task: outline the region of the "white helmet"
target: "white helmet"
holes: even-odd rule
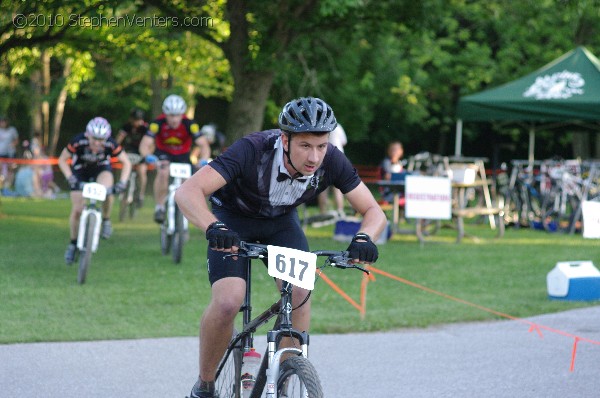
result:
[[[108,139],[111,135],[111,127],[109,123],[105,118],[101,117],[96,117],[89,121],[86,127],[86,134],[90,137],[102,140]]]
[[[180,115],[185,113],[187,106],[185,101],[180,95],[171,94],[163,101],[162,108],[164,114],[169,115]]]

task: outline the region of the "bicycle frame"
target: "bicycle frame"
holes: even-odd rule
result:
[[[229,356],[234,349],[240,349],[245,352],[250,350],[253,346],[254,333],[258,328],[277,316],[278,320],[273,329],[267,332],[267,350],[261,367],[265,372],[266,381],[263,388],[261,379],[260,390],[253,391],[251,397],[257,397],[266,389],[266,398],[277,398],[277,386],[280,373],[281,356],[288,353],[308,358],[309,333],[292,329],[292,293],[293,285],[283,280],[280,291],[280,299],[259,315],[252,320],[251,293],[252,288],[251,277],[251,259],[265,258],[255,254],[249,255],[237,253],[236,256],[246,257],[248,277],[244,301],[240,309],[243,316],[243,328],[231,341],[225,353],[225,357]],[[356,268],[368,273],[368,271],[357,265],[348,263],[347,252],[331,251],[316,251],[317,256],[328,256],[329,265],[333,265],[340,268]],[[279,347],[280,342],[283,337],[292,337],[298,339],[299,347]],[[239,247],[246,249],[248,253],[256,248],[263,250],[268,246],[257,244],[250,244],[242,242]],[[217,370],[217,379],[225,364],[224,360]],[[262,373],[258,373],[257,378],[257,385],[259,377],[263,377]],[[302,396],[305,396],[304,385],[302,385]],[[228,254],[225,256],[234,256],[234,254]],[[266,369],[264,368],[266,359]]]
[[[83,250],[85,242],[85,235],[88,218],[92,215],[99,221],[95,225],[92,246],[92,254],[97,251],[99,241],[102,215],[96,202],[103,202],[106,198],[107,190],[103,185],[96,183],[87,183],[83,185],[82,196],[90,201],[88,204],[83,210],[80,218],[77,243],[78,250]]]
[[[191,176],[191,165],[183,163],[170,163],[170,176],[173,177],[173,181],[168,188],[168,194],[166,203],[167,225],[167,235],[173,235],[176,227],[176,211],[175,192],[184,181]],[[184,216],[183,219],[184,230],[188,231],[188,221]]]

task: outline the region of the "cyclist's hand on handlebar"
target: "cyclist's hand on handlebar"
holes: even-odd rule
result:
[[[119,181],[118,183],[114,185],[113,190],[113,191],[115,194],[119,194],[125,191],[127,186],[127,183],[122,181]]]
[[[349,257],[355,262],[362,262],[371,263],[375,262],[378,258],[378,250],[376,245],[372,241],[368,234],[358,232],[353,238],[347,250],[349,253]]]
[[[229,251],[236,252],[240,245],[240,238],[237,232],[230,230],[223,222],[217,221],[209,225],[206,231],[206,238],[209,243],[209,248],[221,251]]]
[[[78,178],[74,175],[73,174],[68,177],[67,181],[71,189],[76,189],[79,187],[79,183]]]

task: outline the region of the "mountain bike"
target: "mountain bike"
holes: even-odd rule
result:
[[[510,181],[507,187],[503,187],[502,192],[504,200],[504,216],[506,224],[512,224],[516,228],[523,226],[527,226],[531,227],[537,223],[540,223],[542,216],[542,209],[544,188],[541,184],[541,176],[536,176],[534,172],[528,168],[530,162],[522,160],[513,160]],[[534,165],[539,166],[542,162],[535,162]]]
[[[164,221],[161,225],[160,234],[161,251],[163,255],[167,255],[171,251],[173,260],[177,265],[181,262],[183,246],[188,237],[188,221],[178,207],[175,201],[175,191],[187,178],[191,177],[192,169],[190,164],[182,163],[170,163],[169,168],[170,175],[173,179],[168,189],[168,193],[165,206],[166,212],[166,216]]]
[[[125,191],[121,193],[119,203],[120,203],[119,216],[119,221],[124,221],[127,214],[131,220],[134,216],[137,208],[137,201],[139,198],[140,193],[137,184],[137,174],[135,166],[140,163],[142,157],[138,154],[132,153],[127,154],[132,166],[132,169],[127,183],[127,187]]]
[[[239,252],[235,254],[225,254],[226,257],[238,256],[246,259],[248,270],[245,299],[240,311],[243,315],[243,327],[240,333],[235,332],[217,369],[215,382],[216,396],[223,397],[240,398],[242,393],[241,373],[243,354],[252,349],[255,330],[277,316],[274,328],[267,333],[267,348],[262,360],[250,398],[261,398],[264,389],[267,398],[288,397],[299,397],[322,398],[323,393],[318,373],[307,357],[309,337],[307,332],[301,332],[292,328],[292,289],[294,285],[313,291],[316,275],[317,256],[327,257],[321,268],[332,266],[339,268],[353,268],[370,273],[359,265],[351,263],[347,251],[320,251],[307,252],[275,246],[241,242]],[[269,275],[282,280],[281,294],[280,299],[255,318],[251,317],[251,259],[268,259],[268,269]],[[298,340],[299,347],[280,347],[282,337],[293,337]],[[290,356],[281,362],[283,354]]]
[[[77,247],[80,253],[79,258],[78,280],[79,285],[85,283],[87,274],[91,260],[92,253],[96,252],[98,247],[102,220],[102,214],[101,210],[102,204],[106,199],[108,192],[107,188],[101,184],[93,182],[91,183],[83,183],[82,190],[82,197],[87,200],[87,204],[83,210],[80,218],[77,242]]]

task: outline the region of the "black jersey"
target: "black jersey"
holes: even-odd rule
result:
[[[67,146],[67,150],[72,154],[72,161],[71,168],[74,170],[78,170],[92,168],[103,168],[110,167],[111,159],[113,157],[117,157],[122,151],[122,147],[111,137],[104,142],[104,150],[97,153],[93,153],[90,148],[88,139],[84,133],[80,133],[71,140]]]
[[[131,122],[127,122],[121,127],[121,131],[125,132],[126,134],[122,141],[122,145],[126,152],[129,153],[139,154],[139,149],[140,143],[143,137],[146,133],[148,129],[148,124],[144,123],[138,127],[134,127]]]
[[[212,204],[253,218],[272,218],[288,213],[299,205],[314,199],[331,184],[345,194],[360,185],[360,179],[356,171],[346,156],[333,145],[329,143],[321,167],[311,176],[293,179],[281,177],[283,169],[283,150],[280,130],[269,130],[251,134],[237,141],[210,164],[228,183],[209,198]]]

